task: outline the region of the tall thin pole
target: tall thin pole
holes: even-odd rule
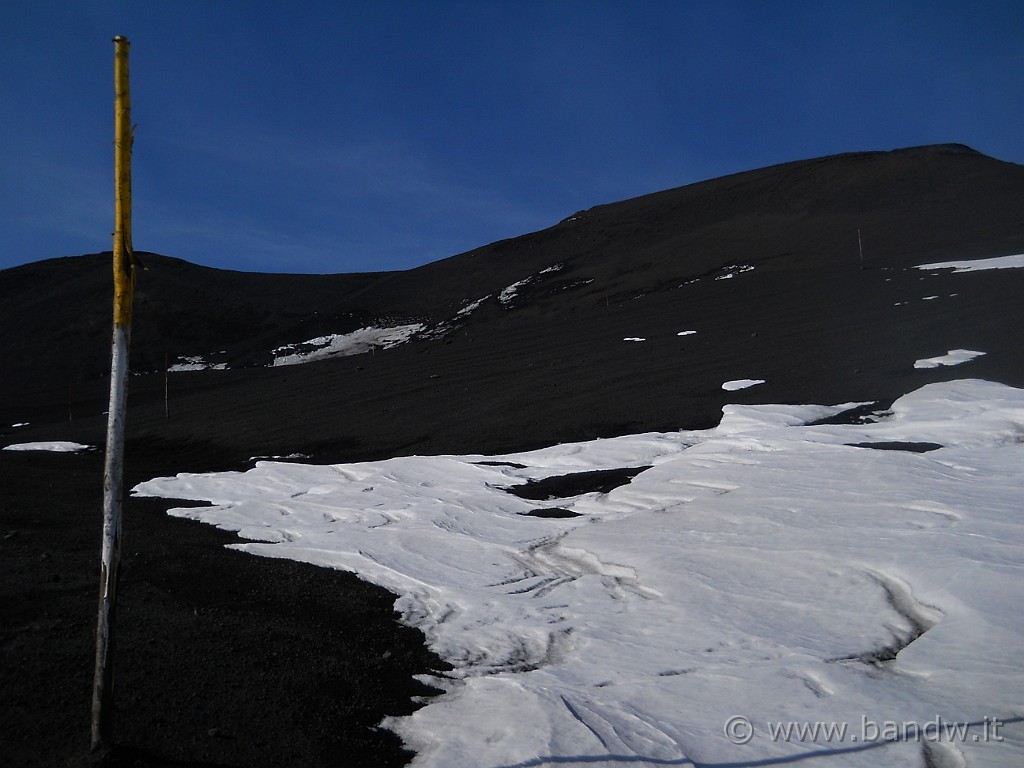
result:
[[[129,40],[118,35],[113,41],[115,46],[115,228],[113,235],[113,268],[114,288],[111,378],[104,474],[103,535],[100,574],[99,603],[96,638],[96,660],[92,709],[92,749],[96,751],[112,743],[112,699],[114,624],[120,552],[123,472],[124,425],[134,270],[131,240],[131,161],[132,139],[128,70]]]

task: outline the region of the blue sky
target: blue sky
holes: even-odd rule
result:
[[[132,120],[137,126],[133,169],[135,246],[216,267],[266,272],[352,272],[408,268],[551,225],[580,209],[770,164],[837,153],[959,141],[1004,161],[1024,162],[1024,2],[791,2],[644,2],[330,1],[84,2],[0,0],[0,267],[109,249],[113,214],[113,35],[131,39]]]

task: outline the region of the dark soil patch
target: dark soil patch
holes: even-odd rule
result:
[[[928,442],[894,441],[881,441],[879,442],[864,442],[847,444],[853,447],[865,448],[879,450],[891,450],[904,451],[916,453],[923,453],[933,451],[944,447],[940,444]]]
[[[807,426],[832,425],[853,425],[878,422],[880,413],[884,412],[884,408],[877,401],[856,406],[829,417],[809,422]]]
[[[539,480],[531,480],[524,484],[505,488],[506,491],[520,498],[531,500],[543,500],[572,497],[587,493],[607,493],[616,488],[629,483],[635,476],[651,467],[642,467],[622,468],[581,472],[555,476]]]
[[[536,508],[524,514],[527,516],[554,519],[562,519],[582,516],[580,514],[564,508],[556,507],[549,507],[545,508]]]

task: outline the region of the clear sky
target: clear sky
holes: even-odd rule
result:
[[[1024,162],[1024,1],[910,1],[570,1],[308,0],[102,1],[0,0],[0,267],[109,249],[113,215],[113,35],[131,40],[132,119],[137,125],[133,170],[135,247],[224,268],[274,272],[341,272],[404,269],[552,225],[580,209],[765,165],[843,152],[960,141],[1004,161]]]

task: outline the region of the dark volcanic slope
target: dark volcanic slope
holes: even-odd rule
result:
[[[332,276],[251,275],[210,269],[151,254],[142,256],[133,333],[127,456],[129,484],[160,473],[243,468],[251,455],[305,453],[320,461],[382,457],[401,453],[494,452],[631,431],[711,426],[727,402],[885,402],[931,381],[975,376],[1024,387],[1024,356],[1020,355],[1024,269],[959,274],[913,270],[914,264],[1024,253],[1024,169],[954,145],[804,160],[583,211],[546,230],[497,243],[407,272]],[[406,712],[421,689],[410,676],[438,663],[423,651],[420,636],[393,624],[389,595],[340,575],[285,561],[258,561],[222,551],[228,535],[166,516],[157,500],[130,499],[126,510],[122,613],[126,618],[118,687],[118,745],[134,749],[105,765],[398,765],[406,758],[395,738],[370,727],[387,714]],[[0,755],[13,765],[85,765],[98,522],[100,453],[60,456],[0,453],[0,690]],[[104,441],[111,296],[108,255],[46,261],[0,272],[0,444],[67,438],[98,446]],[[295,366],[267,368],[273,348],[325,334],[413,322],[427,327],[419,338],[391,349]],[[190,355],[229,364],[229,369],[169,374],[166,414],[164,359]],[[961,347],[987,354],[956,368],[915,369],[913,361]],[[720,384],[738,378],[766,379],[764,385],[727,394]]]
[[[910,266],[945,259],[981,258],[1024,252],[1024,167],[991,159],[958,144],[809,160],[748,172],[580,212],[550,229],[491,245],[407,272],[332,276],[249,275],[208,269],[157,256],[143,256],[133,341],[133,369],[142,372],[162,369],[165,355],[202,355],[229,363],[231,370],[171,374],[171,418],[164,418],[163,374],[133,378],[129,437],[213,446],[234,460],[258,453],[306,452],[321,460],[468,449],[487,451],[638,430],[710,425],[728,400],[788,402],[889,399],[931,380],[969,375],[1024,385],[1014,343],[1020,336],[1021,270],[929,275]],[[106,257],[99,255],[34,264],[0,272],[3,339],[0,423],[34,422],[22,436],[102,441],[109,306]],[[431,329],[422,338],[387,351],[285,368],[263,368],[273,347],[329,332],[343,333],[365,325],[416,322]],[[962,368],[915,371],[913,361],[958,347],[984,350],[988,355]],[[769,383],[738,394],[721,392],[721,381],[749,376]],[[500,291],[523,280],[512,299],[501,302]],[[458,310],[481,298],[479,309],[458,316]]]
[[[323,276],[254,274],[213,269],[142,251],[137,257],[141,266],[135,296],[134,338],[132,368],[136,371],[163,370],[166,357],[225,352],[215,357],[233,367],[270,363],[270,350],[283,343],[305,340],[325,332],[343,332],[360,327],[366,320],[351,297],[387,277],[381,274]],[[55,379],[74,384],[102,377],[108,372],[111,312],[111,258],[109,253],[50,260],[0,271],[1,318],[3,325],[3,367],[9,375],[8,384],[39,386]]]

